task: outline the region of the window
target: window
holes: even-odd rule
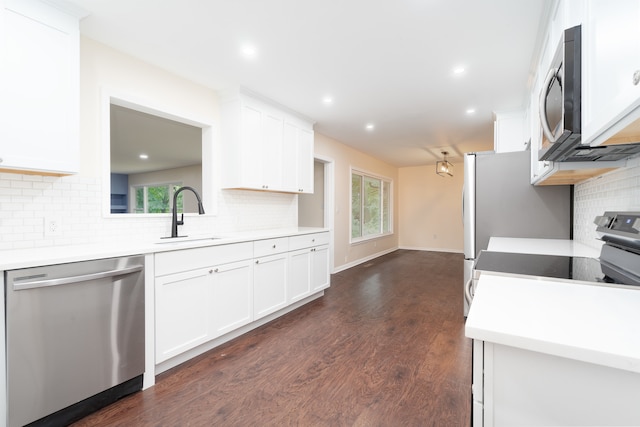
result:
[[[134,186],[135,199],[135,203],[133,212],[138,213],[170,213],[172,208],[173,193],[182,186],[177,183],[170,183],[172,184]],[[177,210],[181,211],[183,207],[183,193],[178,195],[177,204]]]
[[[376,237],[393,232],[391,231],[391,181],[387,179],[376,177],[352,169],[351,194],[351,241],[358,241]]]

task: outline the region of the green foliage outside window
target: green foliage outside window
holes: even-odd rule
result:
[[[362,173],[353,171],[352,176],[351,201],[351,238],[356,239],[370,237],[391,232],[391,204],[390,192],[391,190],[391,182],[386,180],[366,175]]]
[[[135,197],[136,195],[134,213],[170,213],[172,208],[173,193],[181,186],[178,184],[166,184],[164,185],[135,187]],[[178,194],[177,204],[178,212],[183,211],[183,193]]]

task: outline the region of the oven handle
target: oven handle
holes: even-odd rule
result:
[[[473,294],[472,290],[473,284],[473,278],[470,278],[467,282],[464,287],[464,296],[466,301],[469,305],[470,306],[473,298]]]
[[[75,276],[42,280],[36,280],[20,283],[13,283],[13,290],[21,290],[68,284],[101,279],[111,277],[130,274],[142,271],[145,266],[139,265],[135,265],[129,267],[118,269],[104,271]]]

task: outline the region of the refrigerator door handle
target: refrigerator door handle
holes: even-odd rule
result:
[[[472,278],[467,281],[467,282],[464,287],[464,294],[466,302],[469,304],[470,307],[473,297],[473,290],[472,292],[473,284],[473,278]]]

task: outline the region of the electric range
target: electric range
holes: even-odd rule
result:
[[[640,291],[640,212],[606,212],[594,220],[597,232],[603,242],[599,258],[498,252],[482,250],[475,261],[472,278],[465,288],[465,298],[471,302],[477,281],[483,272],[494,274],[543,278],[576,283],[620,287],[636,287]]]

